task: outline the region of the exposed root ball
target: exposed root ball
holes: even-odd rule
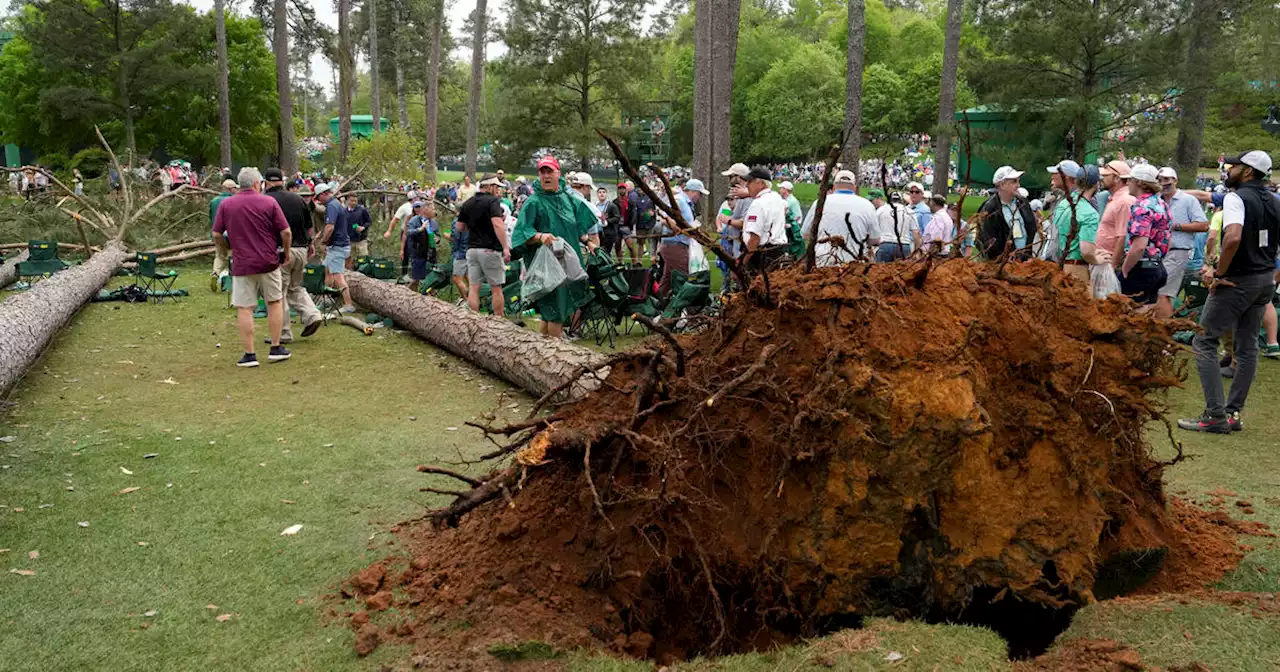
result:
[[[1014,653],[1037,653],[1066,625],[1073,609],[1094,599],[1095,578],[1104,571],[1113,594],[1134,589],[1158,570],[1174,535],[1161,490],[1161,466],[1150,459],[1142,426],[1159,415],[1152,393],[1178,383],[1168,327],[1134,315],[1124,300],[1092,301],[1052,265],[1035,262],[988,266],[955,261],[847,267],[774,274],[771,307],[742,296],[729,303],[719,326],[679,341],[687,371],[677,377],[675,345],[656,336],[627,361],[618,362],[603,387],[559,413],[553,423],[515,433],[514,460],[458,497],[469,506],[435,517],[442,530],[414,536],[414,561],[400,580],[422,618],[416,633],[468,649],[505,641],[543,640],[559,646],[595,645],[658,660],[750,649],[857,623],[866,615],[889,615],[988,623],[1009,637]]]

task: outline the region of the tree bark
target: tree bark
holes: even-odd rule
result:
[[[366,0],[366,4],[369,14],[369,39],[368,50],[370,62],[371,78],[371,114],[373,118],[373,134],[381,133],[380,77],[379,76],[377,7],[378,0]]]
[[[444,17],[444,0],[434,0],[433,5],[432,32],[425,98],[426,153],[427,155],[426,180],[428,184],[436,184],[436,164],[438,156],[438,104],[439,94],[438,87],[441,64],[442,36]]]
[[[1184,187],[1194,186],[1200,165],[1203,137],[1207,118],[1209,89],[1212,83],[1206,74],[1214,72],[1212,65],[1213,49],[1222,23],[1219,19],[1216,0],[1194,0],[1191,16],[1200,17],[1192,25],[1192,32],[1182,78],[1184,91],[1180,101],[1181,110],[1178,134],[1175,149],[1175,165]]]
[[[407,103],[407,97],[404,79],[404,71],[402,63],[402,55],[400,45],[401,40],[396,38],[395,63],[395,84],[397,100],[398,124],[400,128],[407,131],[409,126]]]
[[[280,168],[287,175],[293,175],[297,170],[297,157],[294,141],[293,118],[293,107],[290,78],[290,62],[287,6],[287,0],[273,0],[273,37],[272,44],[275,58],[279,112],[277,145]]]
[[[111,241],[104,245],[103,251],[85,263],[65,270],[37,283],[28,291],[9,297],[0,304],[0,395],[7,394],[29,368],[43,353],[59,330],[70,321],[82,305],[95,295],[110,279],[115,271],[129,255],[120,241]]]
[[[731,165],[731,129],[734,76],[739,29],[741,0],[718,0],[718,4],[713,6],[712,34],[709,38],[711,42],[713,66],[712,77],[712,120],[711,177],[712,183],[710,199],[712,206],[716,208],[727,192],[728,179],[720,174]]]
[[[340,161],[345,164],[351,148],[351,140],[352,88],[354,76],[354,68],[349,21],[350,17],[351,0],[338,0],[339,43],[338,47],[339,83],[338,87],[339,105],[339,139]]]
[[[215,21],[219,119],[219,136],[220,166],[230,169],[232,165],[232,155],[229,102],[229,69],[227,47],[225,8],[225,0],[215,0]]]
[[[581,346],[557,339],[550,339],[502,319],[481,315],[411,291],[406,288],[371,279],[357,272],[348,272],[346,276],[353,300],[362,306],[392,318],[397,325],[442,348],[539,397],[563,384],[583,366],[599,366],[607,359],[604,355]],[[570,398],[575,399],[599,385],[589,374],[571,389]]]
[[[16,281],[17,277],[17,269],[18,263],[25,260],[29,255],[29,250],[23,249],[19,254],[4,261],[0,268],[0,290]]]
[[[694,176],[702,178],[706,184],[714,186],[712,156],[712,108],[713,102],[712,83],[715,64],[712,59],[713,0],[695,0],[694,86],[693,117],[693,141],[692,170]],[[705,216],[704,226],[714,221],[714,209],[719,202],[713,194],[710,199],[713,206],[702,208]]]
[[[958,70],[958,53],[964,0],[948,0],[942,72],[940,84],[940,96],[938,122],[934,140],[934,180],[931,190],[933,194],[945,196],[948,192],[948,184],[950,169],[950,153],[952,142],[951,134],[954,127],[955,102]]]
[[[848,23],[845,127],[849,133],[842,154],[842,161],[845,168],[859,174],[861,130],[862,85],[864,65],[865,44],[865,0],[850,0],[848,10]]]
[[[485,49],[487,0],[478,0],[473,15],[473,40],[471,77],[468,116],[466,146],[465,174],[474,180],[477,166],[478,140],[478,128],[484,73],[484,59]]]

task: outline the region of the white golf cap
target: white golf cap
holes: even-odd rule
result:
[[[1172,178],[1177,179],[1178,175],[1175,169],[1166,165],[1165,167],[1160,168],[1157,174],[1159,178]]]
[[[834,178],[834,183],[839,184],[856,184],[856,177],[852,171],[844,170],[840,170],[835,173]]]
[[[318,196],[324,193],[328,192],[333,191],[335,187],[335,183],[321,183],[314,188],[314,195]]]
[[[993,183],[998,184],[1004,181],[1016,179],[1020,178],[1025,173],[1022,171],[1016,171],[1013,167],[1005,165],[998,168],[995,172],[993,178]]]
[[[924,191],[923,185],[918,182],[912,181],[907,184],[906,190],[909,192],[915,190]]]
[[[790,191],[794,191],[794,185],[789,181],[783,181],[778,185],[779,189],[785,189]]]
[[[742,163],[733,163],[729,169],[720,173],[724,176],[735,176],[746,179],[750,171],[749,167]]]
[[[1055,165],[1047,167],[1047,172],[1056,174],[1060,173],[1068,177],[1075,179],[1080,179],[1083,175],[1083,169],[1078,163],[1072,160],[1064,160]]]
[[[573,173],[570,179],[570,183],[576,186],[581,186],[594,187],[593,178],[586,172]]]
[[[684,190],[687,192],[692,191],[708,195],[710,194],[701,180],[694,178],[689,180],[688,180],[684,186]]]
[[[1273,165],[1271,158],[1267,153],[1259,150],[1254,150],[1241,154],[1240,156],[1232,158],[1226,160],[1226,164],[1231,165],[1239,164],[1248,166],[1264,173],[1270,173]]]
[[[1139,164],[1132,167],[1130,174],[1130,179],[1155,185],[1158,184],[1159,175],[1156,167],[1149,164]]]

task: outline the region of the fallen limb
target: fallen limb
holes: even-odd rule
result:
[[[363,321],[349,315],[341,315],[338,319],[338,323],[352,327],[360,331],[365,335],[372,335],[374,332],[374,327]]]
[[[206,239],[194,241],[177,243],[154,249],[150,251],[160,256],[172,254],[187,250],[205,248],[213,244],[211,239]]]
[[[499,496],[517,482],[524,467],[520,465],[512,465],[491,475],[470,491],[463,493],[452,493],[457,499],[448,507],[430,512],[427,516],[436,526],[456,527],[462,515]]]
[[[416,468],[418,472],[448,476],[464,482],[473,487],[478,487],[483,483],[479,480],[448,469],[426,465],[420,465]]]
[[[17,255],[5,260],[2,266],[0,266],[0,289],[6,287],[14,282],[17,278],[17,268],[19,263],[27,259],[29,255],[29,251],[24,249]]]

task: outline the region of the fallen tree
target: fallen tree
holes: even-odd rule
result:
[[[181,194],[190,188],[188,184],[163,193],[137,207],[128,179],[123,179],[119,202],[103,199],[96,203],[70,189],[49,170],[32,166],[19,168],[1,168],[5,172],[28,171],[42,173],[67,196],[54,206],[73,218],[77,227],[86,224],[108,239],[101,250],[84,263],[59,272],[35,284],[28,291],[9,297],[0,304],[0,395],[7,394],[29,368],[43,353],[60,329],[68,323],[78,310],[104,287],[116,271],[131,255],[124,242],[124,236],[130,225],[161,201]],[[107,152],[118,175],[128,175],[104,137],[98,132],[97,137]]]
[[[353,301],[379,314],[391,317],[397,325],[537,396],[553,395],[574,399],[599,386],[599,380],[608,375],[608,358],[590,349],[561,340],[550,339],[505,320],[479,314],[412,291],[404,287],[376,280],[354,271],[345,274]],[[591,375],[582,375],[584,370],[593,371]]]
[[[6,287],[16,281],[18,264],[28,258],[30,252],[24,249],[21,253],[13,257],[6,259],[0,269],[0,289]]]
[[[0,394],[6,394],[26,371],[43,353],[58,331],[70,321],[84,303],[88,302],[110,279],[118,267],[130,256],[120,241],[110,241],[102,251],[86,262],[55,274],[34,284],[30,290],[12,295],[0,304]]]

